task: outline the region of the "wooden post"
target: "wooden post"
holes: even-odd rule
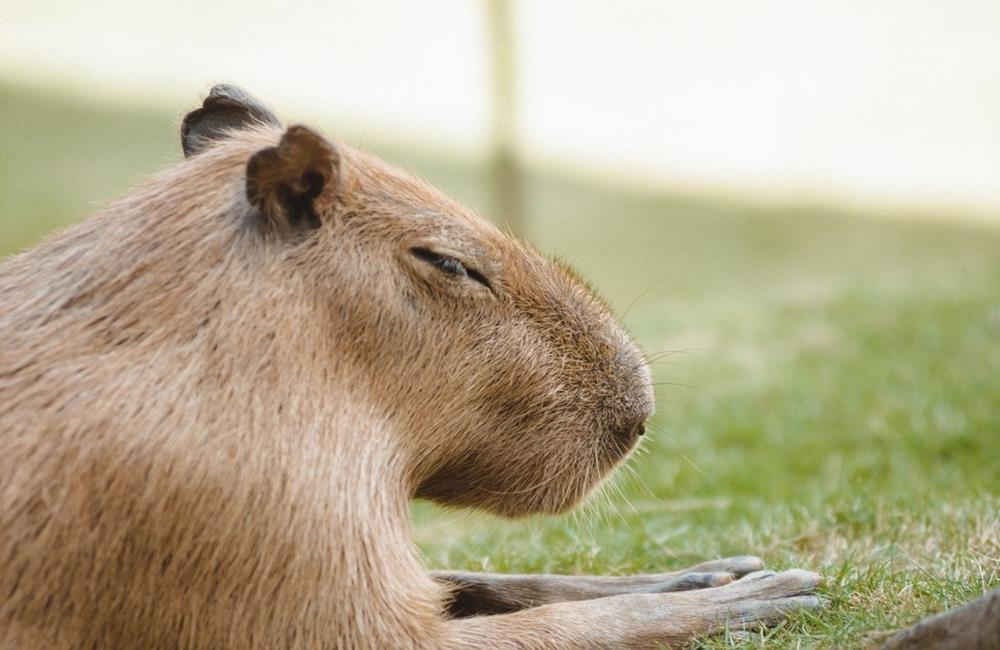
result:
[[[525,234],[523,181],[517,152],[517,112],[515,43],[512,0],[488,0],[487,24],[491,72],[491,172],[492,210],[494,219],[519,234]]]

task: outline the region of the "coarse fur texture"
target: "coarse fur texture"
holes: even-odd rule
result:
[[[646,578],[484,577],[426,573],[410,539],[408,502],[417,497],[514,516],[568,510],[628,455],[653,408],[649,371],[638,349],[602,303],[573,274],[411,176],[300,125],[284,130],[263,106],[224,86],[199,109],[211,124],[200,132],[197,111],[184,122],[186,160],[97,214],[0,267],[0,648],[400,648],[649,646],[688,638],[723,624],[773,621],[795,606],[814,606],[815,575],[803,572],[763,573],[754,557],[722,561],[702,574],[663,574]],[[224,114],[212,113],[211,98],[224,96]]]

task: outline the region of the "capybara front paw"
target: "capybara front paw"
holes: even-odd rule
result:
[[[699,564],[682,571],[669,574],[664,576],[662,581],[650,587],[648,591],[654,593],[661,593],[692,590],[718,587],[729,584],[750,573],[760,571],[763,567],[763,562],[760,558],[752,556],[739,556],[710,561]]]
[[[719,572],[729,573],[735,578],[740,578],[748,574],[762,570],[764,566],[764,562],[761,558],[754,556],[736,556],[718,560],[708,561],[689,568],[685,573],[690,572],[706,572],[710,573]]]
[[[722,586],[733,582],[737,577],[727,572],[691,572],[669,578],[649,588],[649,593],[662,593],[695,590]]]
[[[770,571],[758,571],[748,574],[740,579],[719,589],[719,594],[724,602],[748,599],[763,600],[786,598],[813,594],[822,581],[822,577],[814,572],[797,569],[793,569],[777,573]]]
[[[722,608],[723,615],[718,624],[731,629],[743,629],[761,626],[768,626],[777,624],[791,615],[801,611],[820,610],[828,604],[824,599],[816,595],[803,595],[784,598],[738,601]]]

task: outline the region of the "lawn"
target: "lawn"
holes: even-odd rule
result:
[[[654,360],[659,409],[641,451],[589,506],[570,516],[510,522],[418,504],[413,510],[417,537],[429,566],[512,572],[632,573],[673,569],[722,555],[757,554],[772,568],[805,567],[827,575],[828,611],[801,616],[747,640],[709,639],[699,647],[865,647],[926,614],[970,600],[1000,581],[1000,228],[929,216],[911,219],[869,215],[822,206],[775,206],[706,197],[631,191],[542,169],[529,172],[530,237],[541,249],[573,264],[608,299]],[[80,99],[0,83],[0,256],[28,246],[46,232],[71,222],[179,157],[177,126],[184,107],[157,109],[92,105]],[[415,170],[468,204],[486,208],[482,162],[364,140],[365,146]]]

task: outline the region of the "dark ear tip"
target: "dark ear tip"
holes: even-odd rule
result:
[[[265,112],[270,113],[269,109],[264,108],[257,100],[237,86],[230,84],[216,84],[210,90],[203,102],[203,108],[209,108],[218,106],[231,107],[242,107],[247,108],[252,112]]]
[[[205,112],[205,108],[203,107],[189,112],[183,119],[181,126],[181,142],[183,151],[186,157],[198,152],[202,144],[194,134],[195,129]]]
[[[280,126],[280,121],[267,107],[238,87],[231,84],[215,84],[202,102],[202,106],[189,113],[184,119],[181,126],[182,146],[186,157],[203,149],[209,141],[222,139],[226,130],[243,127],[255,122]]]
[[[209,92],[209,97],[218,96],[229,96],[248,97],[249,95],[239,87],[233,84],[223,83],[213,85]]]
[[[297,139],[303,137],[313,136],[314,132],[310,128],[300,124],[293,124],[287,128],[284,137],[292,139]]]
[[[292,124],[286,128],[283,138],[295,139],[306,138],[321,138],[321,136],[312,129],[302,124]]]
[[[282,136],[281,141],[281,145],[310,144],[321,145],[325,148],[332,148],[325,138],[309,127],[300,124],[296,124],[288,127]]]
[[[335,147],[329,140],[318,132],[310,127],[300,124],[294,124],[286,128],[282,138],[282,143],[313,143],[324,149],[334,151]]]

